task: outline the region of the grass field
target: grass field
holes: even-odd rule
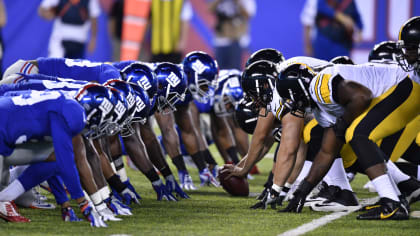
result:
[[[253,235],[277,235],[328,214],[311,211],[306,207],[301,214],[279,213],[274,210],[252,210],[248,208],[256,202],[254,197],[245,198],[231,197],[221,188],[203,187],[196,191],[188,192],[192,198],[175,202],[156,201],[156,195],[150,184],[143,175],[132,170],[128,170],[131,181],[142,197],[141,205],[133,206],[133,216],[124,217],[122,222],[108,222],[109,228],[91,228],[87,222],[66,223],[61,220],[60,209],[46,210],[20,209],[23,215],[30,218],[33,222],[25,224],[16,224],[0,222],[0,235],[114,235]],[[352,213],[310,232],[306,235],[361,235],[365,236],[372,235],[420,235],[420,219],[411,218],[410,220],[401,222],[357,221],[356,217],[357,213]],[[256,175],[254,180],[250,181],[250,192],[260,192],[272,163],[272,159],[267,158],[258,164],[262,174]],[[359,198],[367,198],[376,196],[362,188],[368,179],[364,176],[357,175],[352,185]],[[189,173],[193,174],[194,181],[198,186],[197,170],[191,169]],[[412,205],[412,210],[420,210],[420,202]],[[77,214],[81,217],[80,211],[74,207]],[[51,195],[47,194],[52,203]],[[219,159],[219,163],[223,162]]]

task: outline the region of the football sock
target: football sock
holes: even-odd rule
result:
[[[206,162],[207,163],[211,165],[217,165],[217,163],[212,155],[208,149],[205,150],[201,152],[204,154],[202,154]]]
[[[226,148],[226,152],[233,163],[235,164],[239,163],[239,159],[237,155],[237,150],[235,146],[232,146],[227,149]]]
[[[153,168],[150,170],[145,174],[147,178],[148,178],[150,182],[154,182],[160,179],[158,175],[154,169]]]
[[[26,192],[23,186],[19,180],[17,179],[10,184],[2,191],[0,193],[0,201],[10,201],[14,200],[18,197],[25,192]]]
[[[311,161],[307,161],[305,160],[304,164],[301,171],[296,180],[297,181],[301,182],[307,175],[308,174],[310,169],[312,165],[312,162]]]
[[[166,164],[163,168],[159,170],[162,175],[166,178],[168,176],[172,175],[172,173],[168,165]]]
[[[182,155],[179,155],[173,158],[172,159],[173,164],[175,165],[178,170],[178,171],[182,171],[186,170],[186,166]]]
[[[347,190],[352,191],[352,189],[349,182],[344,168],[343,163],[341,158],[336,158],[333,163],[330,169],[327,173],[327,175],[329,179],[327,184],[337,186],[341,188],[343,190]]]
[[[127,186],[123,183],[122,182],[118,175],[114,174],[109,178],[107,180],[108,184],[119,193],[121,193],[126,187]]]
[[[202,171],[205,167],[206,169],[206,164],[204,160],[204,158],[201,152],[199,151],[191,155],[193,161],[197,167],[199,171]]]
[[[388,161],[386,165],[388,170],[388,172],[392,178],[395,182],[397,184],[403,181],[410,179],[410,176],[409,176],[404,173],[399,169],[398,168],[392,161]]]
[[[383,198],[385,197],[399,202],[398,194],[396,193],[390,178],[387,174],[385,174],[380,176],[379,176],[372,180],[371,180],[376,190],[381,198]]]

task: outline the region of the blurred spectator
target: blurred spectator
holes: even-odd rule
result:
[[[191,4],[188,0],[182,1],[152,0],[151,15],[151,62],[165,62],[180,63],[185,49],[189,24],[189,20],[192,18],[193,12]]]
[[[49,57],[55,57],[78,58],[84,58],[86,44],[88,43],[87,49],[89,53],[93,52],[96,46],[97,30],[97,19],[100,13],[100,9],[98,0],[42,0],[38,13],[42,17],[48,20],[55,19],[49,43]],[[88,42],[89,31],[91,31],[90,41]]]
[[[325,60],[329,60],[337,56],[349,56],[354,42],[359,42],[361,39],[361,31],[363,27],[360,15],[354,0],[307,0],[301,15],[301,21],[304,27],[304,47],[306,55]]]
[[[7,18],[6,12],[3,0],[0,0],[0,78],[2,78],[3,71],[2,70],[3,57],[4,53],[4,45],[2,29],[5,26]]]
[[[249,29],[249,19],[256,13],[256,2],[253,0],[213,0],[209,6],[210,10],[215,14],[216,18],[214,46],[216,56],[220,69],[241,69],[241,58],[244,49],[247,48],[250,42]]]
[[[121,42],[122,28],[124,13],[123,14],[124,6],[124,0],[115,0],[112,5],[109,16],[109,20],[108,29],[112,39],[113,53],[113,61],[119,61],[120,55],[120,46]]]

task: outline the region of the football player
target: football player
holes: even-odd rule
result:
[[[396,66],[384,65],[336,65],[326,68],[315,76],[307,66],[293,64],[283,69],[293,72],[286,76],[280,77],[277,81],[276,88],[280,96],[287,101],[292,110],[298,111],[312,108],[316,119],[321,126],[325,128],[322,146],[316,157],[308,175],[295,192],[294,197],[283,211],[290,212],[297,212],[301,211],[307,195],[326,173],[343,144],[347,141],[356,154],[342,160],[345,167],[354,165],[367,174],[375,186],[381,198],[380,206],[358,216],[357,219],[408,219],[408,211],[398,198],[400,194],[393,181],[387,174],[384,161],[387,159],[374,142],[386,137],[401,129],[416,116],[419,107],[415,100],[419,98],[420,85],[412,81],[405,72]],[[386,105],[389,101],[393,106]],[[388,128],[383,129],[384,125]]]

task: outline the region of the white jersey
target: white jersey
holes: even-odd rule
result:
[[[366,63],[367,64],[355,65],[336,65],[324,69],[312,80],[309,87],[309,91],[312,98],[318,106],[313,111],[316,119],[322,127],[330,127],[335,124],[337,118],[343,115],[345,108],[340,105],[333,99],[332,88],[332,83],[338,74],[345,80],[354,81],[370,89],[374,98],[378,97],[410,75],[401,69],[398,65],[394,64]]]
[[[296,57],[293,57],[281,63],[280,62],[279,69],[281,70],[291,64],[300,63],[300,64],[304,64],[315,70],[317,70],[320,68],[324,68],[325,66],[332,65],[327,61],[305,56],[300,56]],[[273,114],[277,120],[281,121],[282,118],[286,111],[283,100],[279,95],[276,88],[275,90],[274,88],[273,94],[273,98],[270,104],[270,109]]]

